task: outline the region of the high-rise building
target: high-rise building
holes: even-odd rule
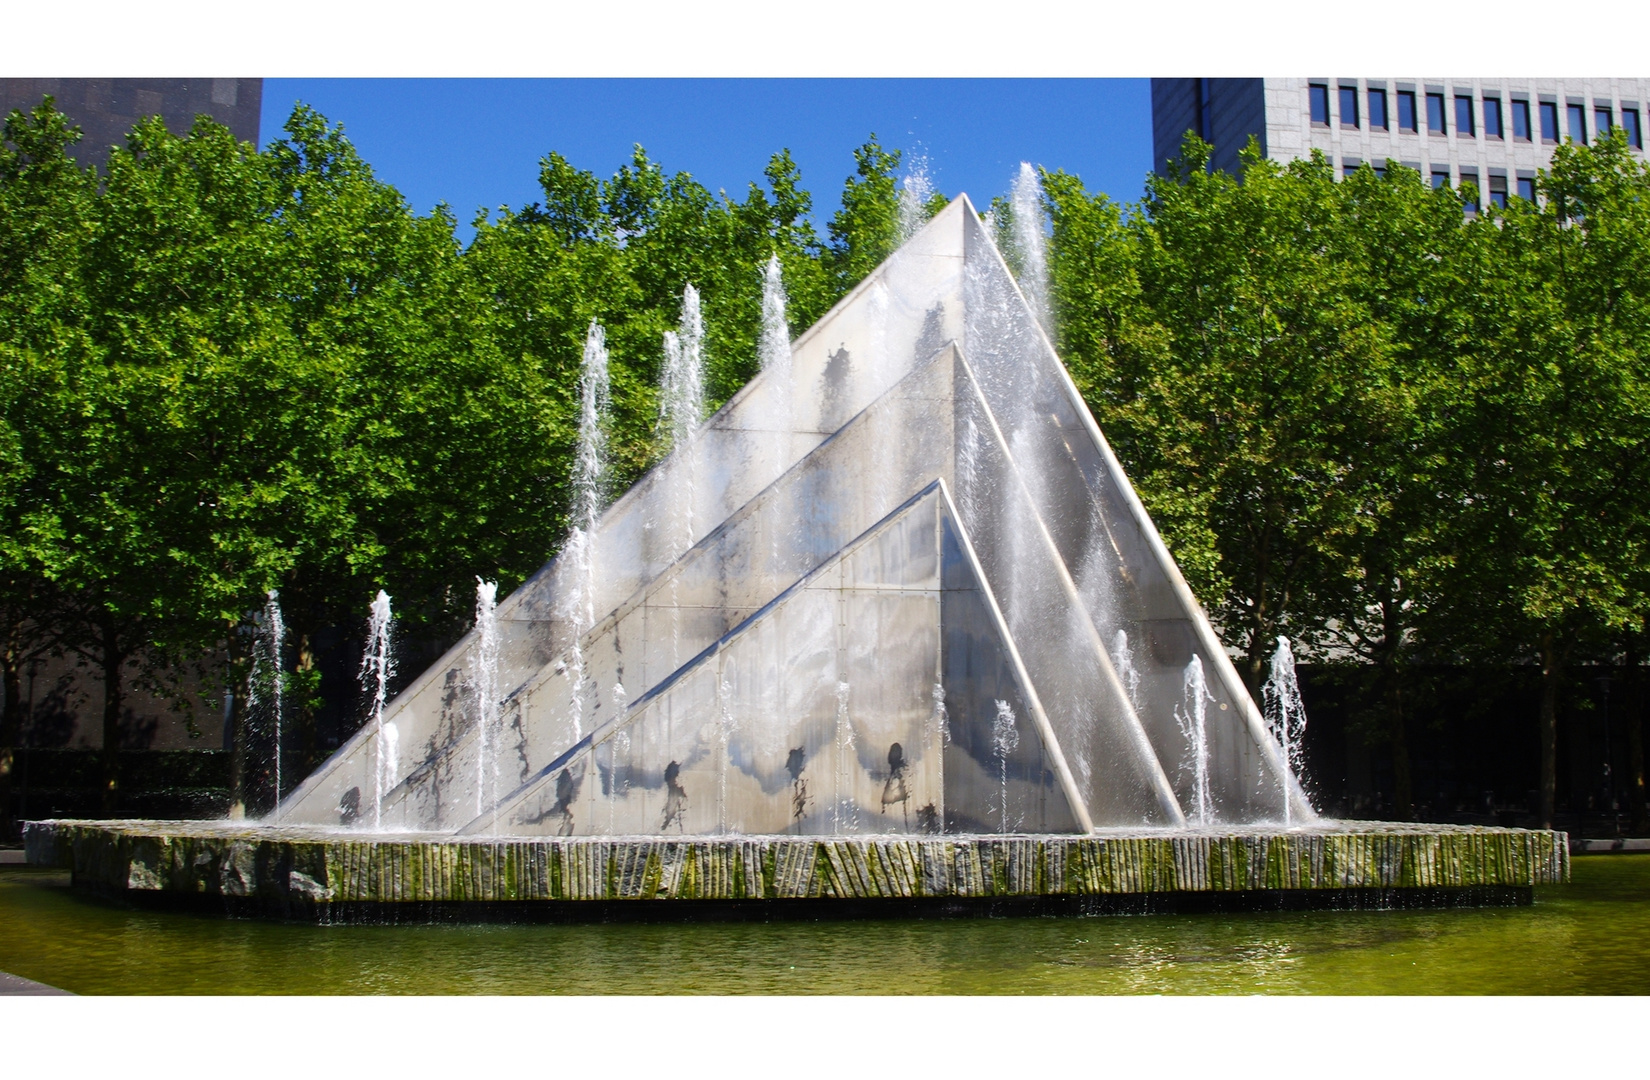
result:
[[[1612,128],[1622,128],[1635,152],[1644,154],[1646,110],[1650,105],[1650,79],[1467,78],[1325,78],[1243,79],[1168,78],[1152,80],[1154,168],[1179,155],[1183,135],[1190,130],[1215,146],[1212,167],[1236,172],[1241,151],[1253,135],[1266,156],[1283,162],[1321,150],[1344,176],[1367,162],[1380,172],[1390,159],[1430,177],[1434,187],[1472,182],[1485,200],[1503,203],[1509,195],[1531,197],[1536,170],[1547,168],[1553,150],[1566,139],[1588,144]]]
[[[83,130],[83,137],[71,152],[82,165],[106,166],[111,147],[124,144],[128,132],[140,118],[159,114],[173,134],[186,134],[198,114],[207,114],[230,129],[239,140],[258,144],[263,79],[227,78],[0,78],[0,118],[17,108],[26,112],[38,106],[45,95],[53,96],[55,107]]]

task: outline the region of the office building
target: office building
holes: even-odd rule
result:
[[[0,117],[15,109],[27,112],[37,107],[45,95],[53,96],[55,107],[83,130],[83,137],[71,152],[82,165],[106,166],[111,146],[124,145],[128,133],[141,117],[160,115],[172,133],[186,134],[199,114],[207,114],[230,129],[238,140],[258,144],[263,79],[211,78],[0,78]]]
[[[1240,152],[1253,135],[1265,155],[1279,162],[1304,157],[1320,149],[1344,176],[1365,163],[1383,171],[1389,159],[1423,173],[1436,186],[1473,182],[1484,199],[1503,204],[1509,195],[1532,197],[1535,174],[1548,166],[1553,150],[1566,140],[1589,144],[1614,127],[1622,128],[1636,153],[1644,154],[1646,110],[1650,105],[1650,79],[1462,78],[1310,78],[1224,79],[1176,78],[1152,80],[1154,168],[1163,170],[1168,160],[1178,156],[1183,135],[1190,130],[1215,146],[1212,167],[1236,172]]]

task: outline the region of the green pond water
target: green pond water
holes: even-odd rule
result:
[[[1575,858],[1571,885],[1538,889],[1533,907],[1470,910],[662,925],[316,926],[135,910],[72,891],[64,874],[25,869],[0,870],[0,969],[82,994],[599,994],[603,993],[1084,994],[1183,993],[1440,994],[1650,994],[1650,855],[1612,855]]]

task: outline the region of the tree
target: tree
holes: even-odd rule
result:
[[[46,100],[28,115],[16,110],[6,117],[0,147],[0,668],[6,705],[0,720],[0,835],[10,835],[12,757],[23,736],[22,670],[60,645],[60,617],[67,609],[67,597],[57,584],[66,556],[55,484],[65,429],[75,413],[66,382],[67,357],[84,352],[90,345],[78,327],[86,309],[82,265],[96,178],[75,166],[66,152],[80,136]]]
[[[1407,731],[1417,681],[1413,665],[1449,557],[1441,538],[1458,500],[1459,479],[1453,472],[1461,437],[1456,358],[1464,343],[1460,253],[1466,241],[1460,200],[1452,192],[1431,189],[1420,174],[1389,160],[1382,176],[1366,166],[1336,187],[1342,202],[1334,245],[1335,257],[1353,270],[1346,281],[1351,294],[1390,345],[1370,358],[1360,403],[1367,420],[1358,433],[1360,443],[1341,447],[1353,509],[1344,529],[1327,538],[1322,551],[1328,580],[1317,588],[1328,603],[1322,636],[1369,665],[1374,675],[1370,696],[1392,751],[1397,817],[1408,820],[1415,810]]]
[[[900,150],[885,151],[873,133],[867,143],[855,150],[856,174],[845,180],[840,209],[829,221],[830,246],[826,258],[836,282],[838,294],[842,296],[887,258],[897,248],[900,232],[900,202],[895,175],[902,157]]]
[[[1465,491],[1452,521],[1453,565],[1444,594],[1451,602],[1450,636],[1463,654],[1532,656],[1541,669],[1539,817],[1549,827],[1555,816],[1558,700],[1568,664],[1597,634],[1639,626],[1647,609],[1644,581],[1650,482],[1650,174],[1617,133],[1590,147],[1562,146],[1538,186],[1544,205],[1515,201],[1505,212],[1473,222],[1463,279],[1477,282],[1468,330],[1474,348],[1462,360]]]
[[[123,708],[130,685],[209,654],[222,657],[219,686],[231,702],[234,808],[254,811],[276,796],[267,774],[272,749],[247,715],[253,619],[270,589],[279,589],[297,660],[291,676],[306,768],[316,755],[317,634],[351,622],[379,586],[396,594],[398,612],[434,645],[465,628],[476,575],[513,587],[555,552],[565,531],[580,349],[590,319],[606,323],[614,360],[616,482],[631,481],[663,452],[655,428],[662,332],[676,323],[683,287],[694,283],[704,299],[712,408],[756,373],[763,266],[777,254],[786,272],[793,328],[809,325],[893,248],[898,211],[893,155],[867,142],[826,245],[813,231],[811,202],[789,153],[777,154],[739,202],[662,168],[639,149],[605,181],[549,154],[541,171],[543,202],[477,222],[477,239],[462,251],[446,207],[420,217],[362,161],[341,130],[303,106],[262,154],[203,117],[182,137],[152,118],[137,125],[102,177],[74,168],[65,151],[76,136],[49,103],[8,121],[0,178],[0,625],[9,707],[0,743],[16,742],[18,667],[43,649],[74,649],[102,673],[105,811],[118,809]]]
[[[1136,397],[1117,418],[1131,428],[1124,439],[1135,452],[1134,473],[1149,508],[1167,523],[1168,540],[1192,549],[1212,546],[1215,557],[1187,559],[1202,577],[1212,616],[1242,650],[1241,674],[1257,696],[1266,658],[1280,633],[1314,641],[1334,604],[1333,542],[1355,525],[1359,508],[1350,464],[1380,426],[1376,374],[1386,366],[1393,341],[1358,294],[1360,270],[1341,241],[1342,202],[1331,166],[1320,157],[1283,166],[1262,158],[1253,144],[1245,152],[1242,180],[1203,169],[1209,146],[1189,137],[1175,176],[1150,178],[1142,212],[1131,218],[1142,297],[1167,337],[1167,347],[1131,377]]]
[[[63,582],[75,595],[75,617],[67,621],[69,641],[103,672],[104,812],[118,804],[120,728],[126,670],[134,665],[157,666],[199,653],[241,622],[291,560],[287,528],[305,479],[289,458],[278,401],[288,389],[292,354],[275,285],[280,279],[267,173],[252,147],[237,144],[226,128],[203,119],[182,139],[154,118],[135,127],[126,147],[115,150],[97,203],[84,272],[88,299],[83,326],[96,348],[74,358],[68,381],[78,411],[58,468],[67,552]],[[238,713],[244,696],[244,662],[231,666]],[[231,656],[241,635],[230,633]]]

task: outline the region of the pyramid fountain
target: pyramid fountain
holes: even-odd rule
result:
[[[260,823],[32,822],[26,834],[31,860],[73,866],[79,881],[129,893],[238,897],[290,912],[489,905],[602,908],[643,900],[1025,903],[1043,907],[1224,901],[1527,901],[1531,885],[1568,877],[1561,833],[1322,821],[1099,430],[967,196],[952,202],[795,343],[768,342],[762,372],[704,423],[678,422],[670,455],[607,509],[584,497],[565,552],[498,604],[484,584],[475,629],[407,687]],[[606,361],[597,327],[586,355],[586,430],[594,433]],[[671,340],[673,364],[699,347],[691,335]]]

